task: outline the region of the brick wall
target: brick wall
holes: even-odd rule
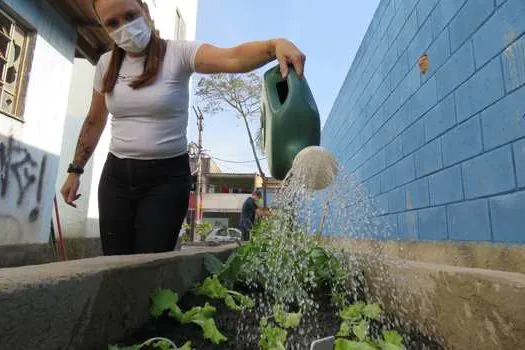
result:
[[[382,0],[357,53],[323,130],[323,145],[333,151],[343,166],[365,185],[387,221],[393,225],[394,237],[402,239],[480,241],[525,243],[525,35],[525,0]],[[419,71],[418,58],[425,53],[429,56],[429,71],[424,75]]]

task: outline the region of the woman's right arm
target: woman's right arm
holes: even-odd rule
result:
[[[73,161],[73,165],[83,168],[88,162],[96,147],[107,122],[108,113],[104,95],[94,90],[93,93],[90,109],[81,129],[78,139]],[[77,193],[80,183],[79,178],[80,174],[70,173],[67,178],[61,190],[62,195],[66,203],[76,208],[74,202],[81,196]]]
[[[73,161],[74,164],[82,168],[86,165],[93,153],[96,147],[107,122],[108,112],[106,106],[104,94],[98,93],[97,91],[93,91],[93,95],[90,109],[81,129],[77,143],[75,154]]]

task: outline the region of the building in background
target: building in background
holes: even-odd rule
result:
[[[53,207],[53,200],[65,179],[67,166],[71,161],[80,129],[88,110],[91,99],[95,65],[100,55],[108,50],[110,41],[96,20],[89,0],[3,0],[0,5],[0,267],[50,260],[45,256],[30,262],[28,244],[46,247],[50,237]],[[98,237],[97,187],[102,166],[109,148],[109,123],[81,181],[79,207],[74,209],[67,206],[58,198],[63,234],[67,237]],[[195,39],[198,0],[146,0],[156,26],[163,38],[170,39]]]

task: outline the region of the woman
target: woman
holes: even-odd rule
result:
[[[231,48],[221,48],[189,41],[168,41],[161,39],[154,29],[147,7],[139,0],[93,0],[93,8],[100,22],[115,44],[111,52],[104,54],[97,63],[91,106],[80,133],[74,158],[68,170],[69,174],[61,190],[65,202],[74,207],[79,196],[78,190],[83,169],[93,153],[106,123],[109,112],[113,115],[110,150],[100,180],[98,194],[102,248],[105,255],[116,255],[172,251],[175,247],[180,229],[188,208],[190,185],[190,171],[186,137],[189,103],[189,80],[192,73],[220,73],[249,72],[277,59],[284,77],[291,63],[302,78],[305,57],[292,43],[284,39],[250,42]]]

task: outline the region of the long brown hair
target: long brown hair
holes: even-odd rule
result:
[[[146,49],[147,51],[146,58],[144,64],[144,69],[142,74],[129,84],[130,88],[137,89],[146,86],[154,82],[163,63],[167,48],[167,44],[166,40],[160,38],[160,34],[156,30],[152,29],[152,38]],[[125,55],[125,51],[114,43],[112,47],[111,59],[103,80],[103,84],[102,93],[111,93],[115,86],[118,78],[118,74],[121,68]],[[146,4],[140,0],[136,0],[141,7],[146,10],[149,17],[149,11]],[[95,5],[97,0],[92,0],[92,5],[94,13],[95,13],[100,21]]]

